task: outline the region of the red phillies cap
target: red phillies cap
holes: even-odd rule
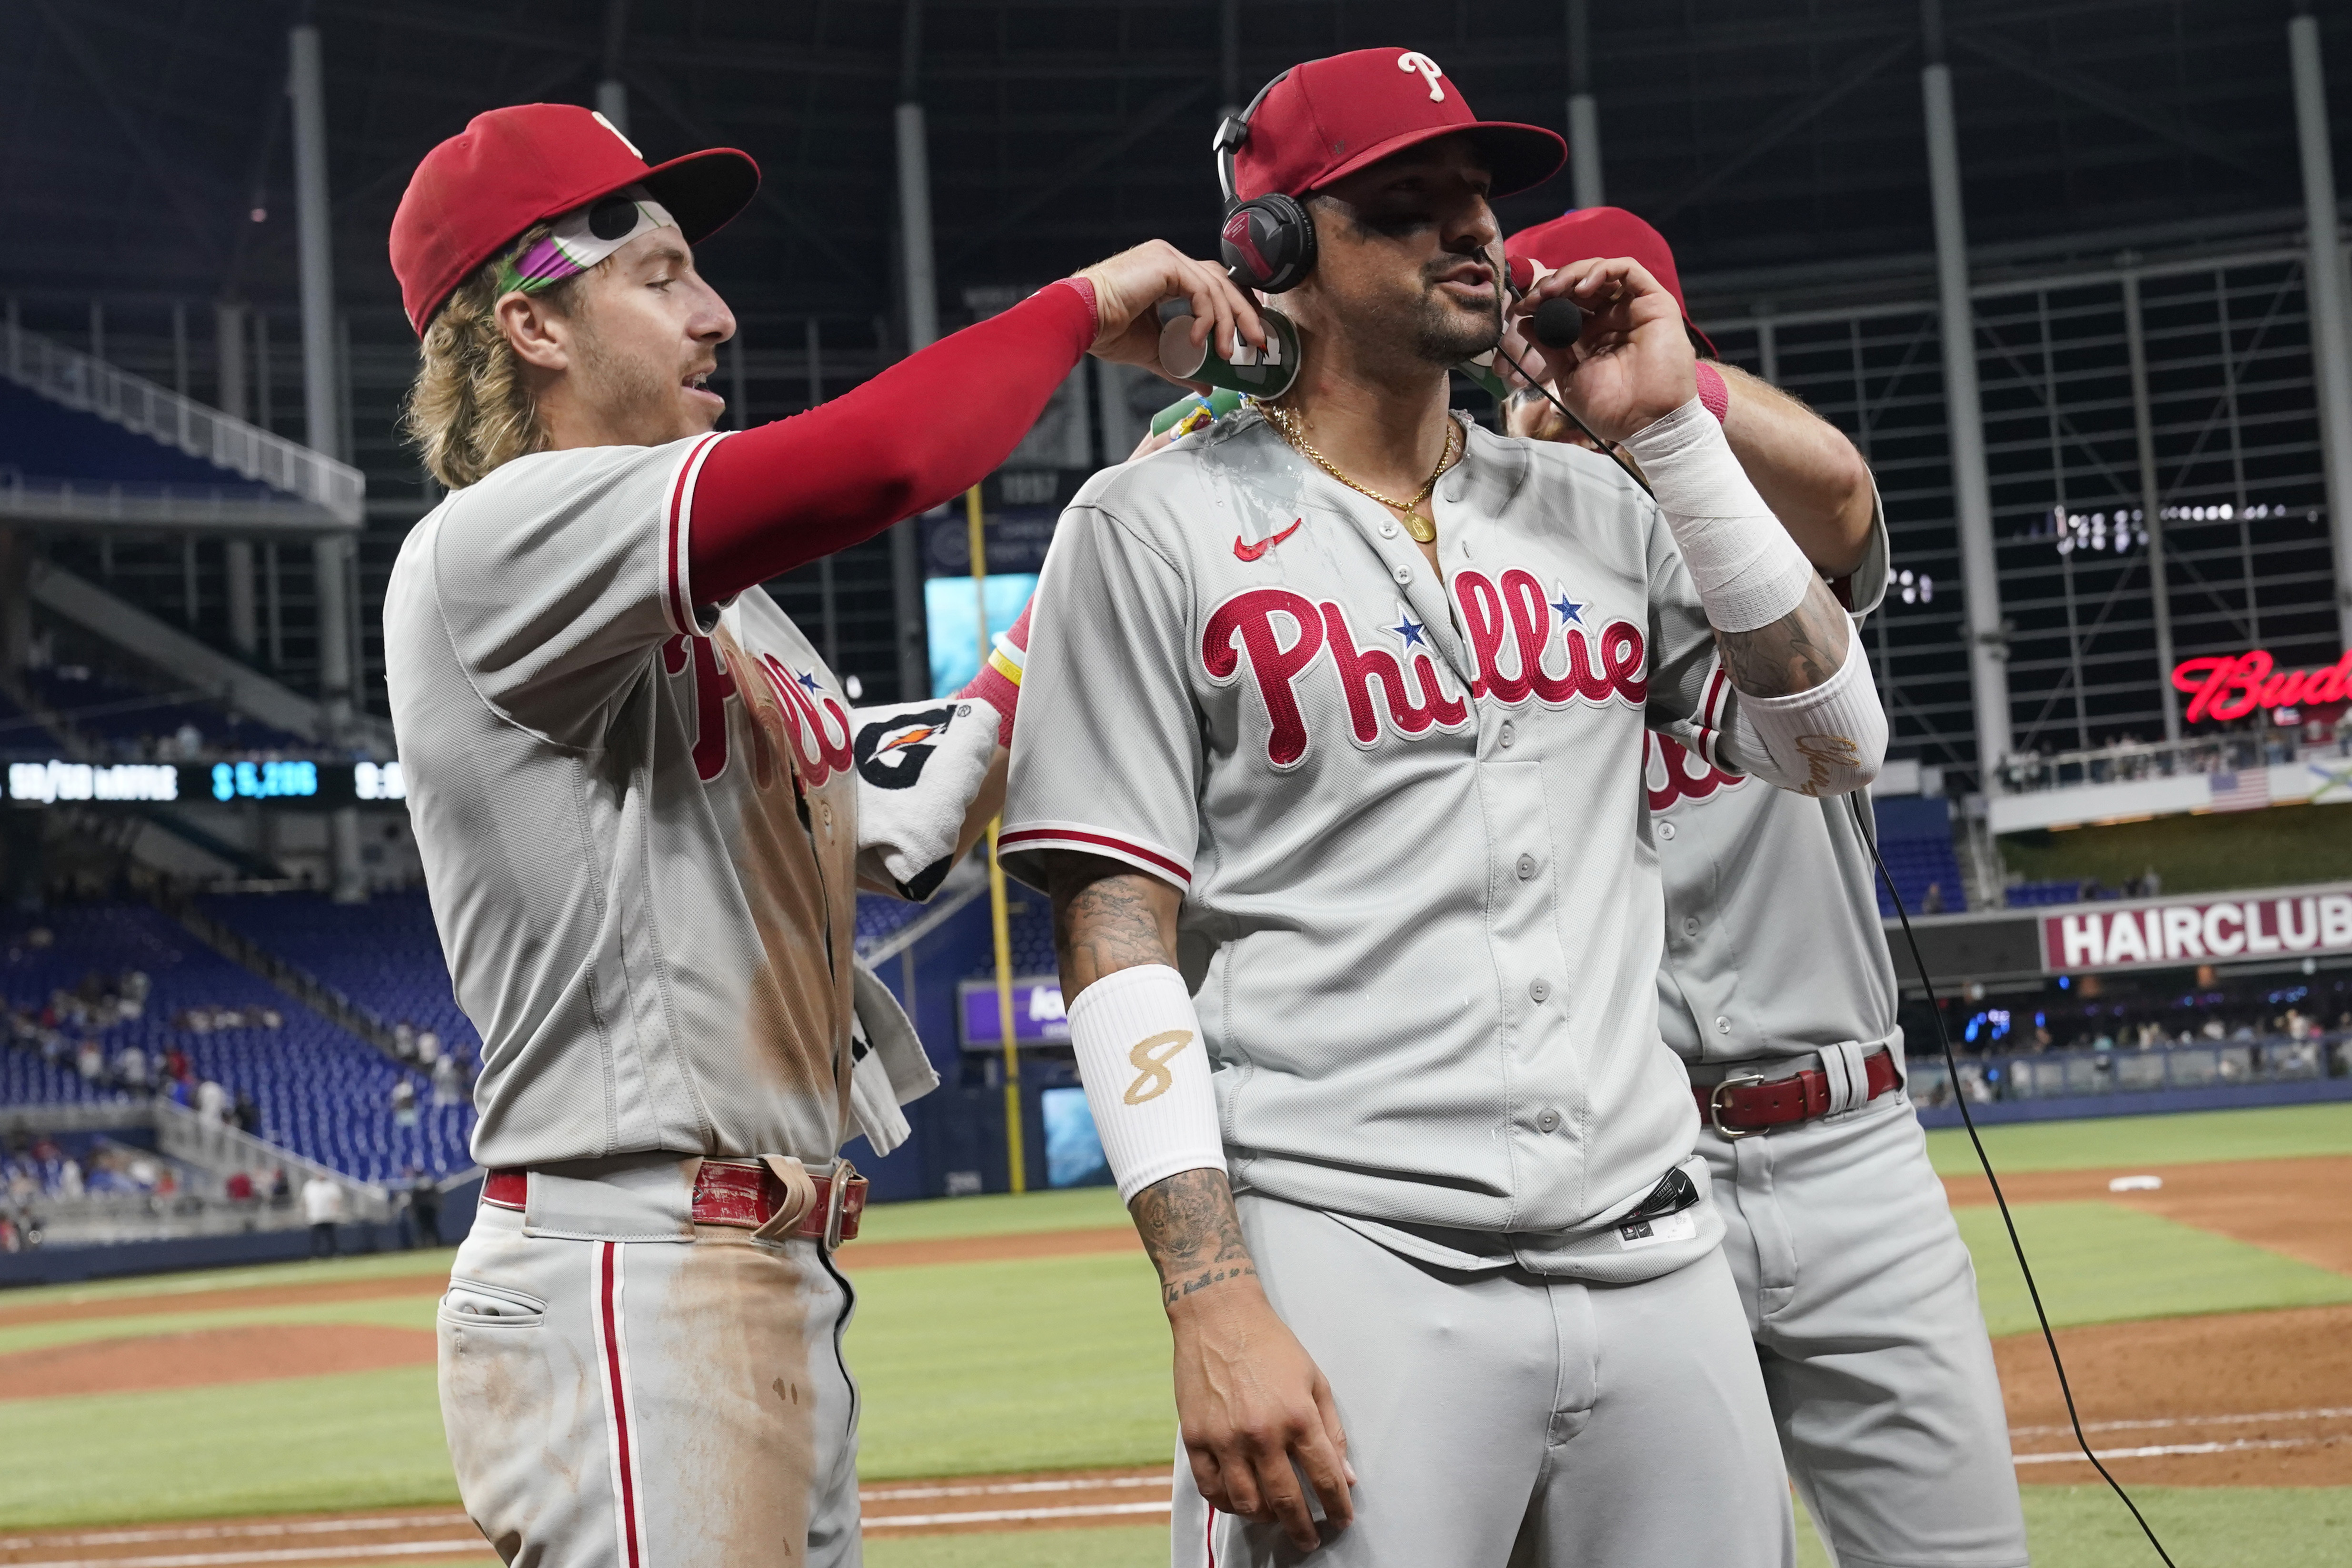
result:
[[[464,131],[438,144],[419,164],[394,215],[389,251],[411,327],[421,336],[434,316],[465,280],[529,228],[630,185],[640,184],[672,214],[688,243],[698,243],[739,214],[760,183],[757,164],[740,150],[718,149],[691,153],[649,168],[636,150],[600,115],[575,105],[538,103],[493,110],[475,117]]]
[[[1234,195],[1244,201],[1274,192],[1297,197],[1394,153],[1443,136],[1468,132],[1491,168],[1496,196],[1527,189],[1551,177],[1567,159],[1566,144],[1559,133],[1531,125],[1479,120],[1438,63],[1419,51],[1374,47],[1297,65],[1269,89],[1250,116],[1247,138],[1234,153]]]
[[[1627,210],[1606,205],[1574,210],[1560,217],[1520,231],[1505,241],[1507,257],[1525,257],[1553,270],[1590,259],[1624,256],[1639,262],[1675,298],[1688,329],[1709,357],[1720,358],[1713,344],[1690,319],[1673,254],[1664,236],[1653,225]]]

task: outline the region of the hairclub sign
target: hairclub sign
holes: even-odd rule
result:
[[[2147,901],[2126,906],[2047,914],[2040,919],[2044,972],[2062,973],[2168,967],[2352,951],[2352,883],[2254,895]]]
[[[2184,716],[2189,723],[2207,718],[2226,722],[2244,717],[2261,709],[2331,705],[2352,697],[2352,653],[2347,653],[2335,664],[2305,669],[2280,670],[2272,653],[2258,648],[2232,656],[2204,656],[2182,661],[2170,674],[2174,687],[2193,695]]]

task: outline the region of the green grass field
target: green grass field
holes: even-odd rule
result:
[[[871,1479],[1165,1461],[1171,1430],[1165,1327],[1139,1254],[1108,1254],[872,1270],[855,1276],[861,1301],[849,1350],[866,1394],[862,1469]],[[0,1529],[455,1501],[429,1367],[164,1392],[0,1401]],[[2352,1279],[2137,1211],[2087,1202],[2019,1205],[2018,1218],[2054,1321],[2063,1325],[2352,1301]],[[446,1271],[446,1251],[6,1293],[0,1309],[133,1299],[152,1301],[152,1313],[0,1327],[0,1354],[88,1340],[242,1325],[344,1322],[430,1329],[429,1295],[251,1309],[208,1304],[223,1289]],[[1999,1169],[2028,1171],[2352,1152],[2352,1105],[1990,1128],[1986,1137]],[[2173,1490],[2152,1492],[2147,1506],[2182,1562],[2316,1564],[2323,1534],[2352,1526],[2352,1490]],[[1165,1528],[1140,1527],[870,1542],[875,1568],[1076,1568],[1165,1562]],[[866,1236],[885,1242],[1124,1224],[1114,1194],[1095,1190],[896,1206],[871,1214]],[[2102,1490],[2031,1486],[2026,1494],[2039,1561],[2075,1568],[2150,1562],[2128,1519]],[[1994,1333],[2030,1330],[2030,1308],[1993,1209],[1960,1211]],[[1938,1169],[1974,1168],[1961,1134],[1930,1134]]]
[[[1980,1128],[1980,1135],[1996,1174],[2140,1166],[2154,1168],[2168,1165],[2352,1154],[2352,1102],[2294,1106],[2043,1123],[2009,1124]],[[1962,1128],[1936,1129],[1927,1134],[1931,1161],[1940,1176],[1979,1175],[1981,1168]]]

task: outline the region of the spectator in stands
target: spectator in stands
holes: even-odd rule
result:
[[[395,1124],[402,1127],[415,1127],[418,1123],[416,1087],[409,1077],[404,1074],[395,1083],[390,1095],[390,1104]]]
[[[102,1081],[104,1074],[104,1058],[102,1050],[95,1040],[85,1039],[80,1044],[77,1056],[77,1071],[85,1082],[96,1085]]]
[[[420,1063],[428,1067],[439,1059],[442,1052],[442,1043],[439,1036],[429,1026],[419,1030],[416,1039],[417,1058]]]
[[[1921,913],[1925,915],[1937,915],[1945,912],[1946,903],[1940,882],[1930,882],[1922,899]]]
[[[247,1172],[240,1170],[231,1174],[226,1179],[224,1188],[226,1198],[232,1203],[242,1206],[250,1204],[257,1198],[253,1179]]]
[[[206,1079],[200,1083],[196,1094],[196,1108],[198,1114],[209,1122],[223,1124],[226,1123],[230,1101],[227,1090],[216,1081]]]
[[[269,1202],[273,1207],[285,1207],[289,1206],[291,1201],[291,1191],[289,1175],[282,1164],[275,1169],[269,1187]]]
[[[175,1081],[184,1080],[189,1076],[191,1071],[190,1061],[185,1051],[176,1044],[167,1051],[163,1059],[163,1074],[168,1079]]]
[[[236,1093],[231,1114],[234,1124],[241,1131],[256,1136],[260,1135],[261,1113],[257,1104],[247,1091],[240,1089]]]
[[[411,1021],[403,1019],[393,1028],[393,1041],[394,1055],[404,1063],[416,1060],[416,1030]]]
[[[143,1091],[149,1087],[147,1053],[134,1042],[124,1046],[116,1058],[116,1072],[118,1080],[124,1087],[136,1091]]]
[[[465,1102],[465,1086],[463,1074],[455,1053],[441,1056],[434,1065],[432,1072],[433,1103],[437,1107],[456,1106]]]
[[[311,1233],[310,1255],[313,1258],[336,1256],[339,1251],[337,1228],[343,1213],[343,1196],[341,1185],[321,1174],[312,1176],[302,1186],[302,1202],[304,1216]]]

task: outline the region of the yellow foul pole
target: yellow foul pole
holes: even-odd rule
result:
[[[1005,1124],[1011,1188],[1016,1195],[1026,1190],[1019,1062],[1014,1029],[1007,893],[997,846],[1003,818],[992,819],[987,830],[991,905],[1001,1040],[1004,1069]],[[973,485],[966,494],[971,561],[978,609],[979,666],[985,668],[992,648],[988,623],[983,514],[981,486]]]

